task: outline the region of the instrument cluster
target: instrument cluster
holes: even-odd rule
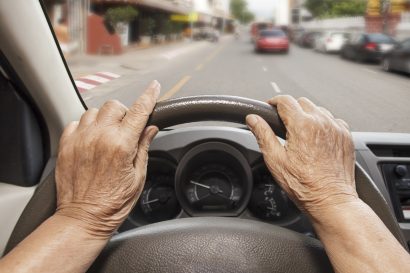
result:
[[[292,219],[300,213],[270,174],[263,161],[251,166],[245,155],[234,146],[221,142],[207,142],[196,145],[184,153],[179,162],[163,158],[151,156],[148,166],[147,178],[144,189],[135,208],[130,215],[129,220],[137,226],[178,218],[188,217],[211,216],[237,217],[248,218],[274,223],[278,223]]]

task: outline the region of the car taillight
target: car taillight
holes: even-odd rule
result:
[[[377,45],[376,43],[368,43],[366,44],[365,45],[365,49],[374,51],[375,49],[376,51]]]

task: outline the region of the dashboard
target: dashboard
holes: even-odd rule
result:
[[[225,217],[235,217],[260,221],[289,228],[310,235],[314,234],[307,218],[293,203],[271,175],[265,164],[253,135],[247,130],[237,128],[221,127],[192,127],[160,132],[151,145],[145,186],[137,203],[126,221],[119,230],[123,231],[149,224],[178,218],[216,216]]]
[[[222,126],[200,126],[182,127],[160,132],[151,144],[146,183],[140,198],[130,215],[118,231],[120,232],[153,223],[179,218],[213,216],[244,218],[280,226],[311,236],[315,234],[307,216],[297,208],[272,177],[264,163],[262,155],[253,134],[247,129]],[[405,238],[410,244],[410,139],[408,134],[376,133],[353,133],[357,162],[369,175],[395,214]]]

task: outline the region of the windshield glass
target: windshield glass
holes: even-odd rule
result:
[[[152,80],[158,80],[162,86],[161,100],[185,96],[207,95],[211,94],[241,96],[263,101],[277,95],[291,95],[295,97],[307,97],[315,103],[328,109],[337,117],[345,120],[353,131],[410,132],[410,80],[406,73],[410,71],[410,60],[403,58],[389,59],[388,67],[384,60],[395,47],[387,44],[394,40],[401,41],[409,37],[410,4],[396,6],[380,5],[381,1],[367,0],[342,0],[338,1],[312,0],[147,0],[143,1],[131,0],[118,1],[104,0],[42,0],[52,26],[77,89],[88,107],[99,107],[108,99],[116,99],[129,106]],[[370,40],[384,44],[377,48],[368,43],[365,51],[357,42],[367,31],[384,34],[370,34]],[[289,41],[266,43],[257,39],[261,36],[287,36]],[[337,37],[352,37],[351,41]]]
[[[382,34],[371,34],[369,35],[369,39],[371,42],[380,43],[394,43],[394,40],[390,37],[386,35]]]
[[[284,32],[279,30],[274,30],[270,31],[264,30],[266,31],[262,31],[260,35],[262,37],[282,37],[286,36]]]

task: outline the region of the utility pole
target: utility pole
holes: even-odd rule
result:
[[[390,7],[391,3],[390,0],[380,0],[381,2],[381,10],[383,21],[383,33],[384,33],[388,34],[388,27],[389,15]]]

